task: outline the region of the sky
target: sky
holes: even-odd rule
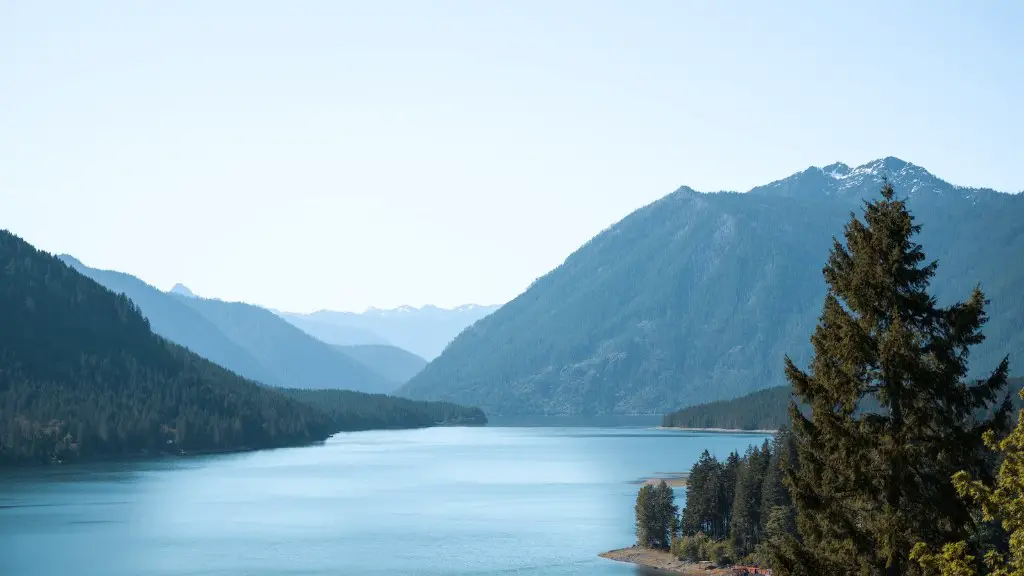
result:
[[[686,184],[699,190],[745,190],[813,166],[842,161],[854,166],[889,154],[913,162],[954,183],[1016,192],[1024,189],[1024,3],[1015,0],[886,2],[488,1],[326,1],[26,2],[0,0],[0,225],[50,253],[71,253],[89,266],[129,272],[164,290],[181,281],[198,294],[293,311],[506,302],[557,265],[584,242],[632,211]]]

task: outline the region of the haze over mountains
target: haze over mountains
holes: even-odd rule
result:
[[[180,283],[166,293],[129,274],[90,268],[72,256],[62,255],[63,261],[113,291],[127,294],[140,308],[158,334],[248,378],[270,385],[297,388],[334,388],[386,394],[401,386],[426,365],[427,361],[409,350],[397,347],[370,329],[378,329],[394,340],[433,349],[448,341],[467,325],[495,308],[471,305],[449,310],[428,306],[420,309],[405,307],[393,310],[370,310],[364,313],[319,312],[306,316],[273,312],[255,305],[202,298]]]
[[[451,309],[446,309],[428,305],[420,308],[405,306],[393,309],[380,309],[372,308],[362,313],[323,310],[308,314],[280,313],[288,321],[326,342],[342,345],[357,344],[391,344],[429,360],[436,358],[450,342],[467,327],[496,310],[499,306],[468,304]]]
[[[108,458],[241,450],[307,444],[341,431],[487,423],[481,410],[444,403],[427,403],[345,390],[277,389],[246,378],[152,332],[152,321],[143,316],[137,302],[79,272],[86,267],[69,256],[61,259],[40,251],[6,230],[0,230],[0,383],[0,466]],[[180,296],[163,293],[126,274],[92,270],[94,275],[134,293],[154,311],[154,318],[178,335],[202,332],[195,342],[222,350],[228,359],[241,352],[230,348],[209,326],[218,322],[174,303]],[[317,342],[266,311],[253,312],[235,307],[216,311],[216,316],[266,317],[307,339]],[[259,366],[275,372],[295,365],[270,361]],[[264,340],[270,330],[241,341],[243,345]],[[253,329],[247,318],[237,325]],[[279,339],[286,349],[290,342]]]
[[[197,353],[202,356],[241,375],[265,384],[293,388],[328,388],[380,393],[392,391],[397,384],[335,347],[317,339],[286,322],[270,311],[250,304],[226,302],[182,295],[180,290],[173,293],[163,292],[128,274],[90,268],[72,257],[65,255],[60,258],[75,269],[113,291],[125,294],[133,300],[150,322],[154,332]]]
[[[1024,352],[1024,264],[1024,195],[950,185],[921,167],[890,156],[853,168],[841,163],[806,170],[744,193],[700,193],[686,187],[634,212],[590,241],[515,299],[460,334],[443,353],[398,392],[412,398],[449,400],[482,406],[489,414],[579,414],[663,412],[783,384],[782,359],[788,352],[800,366],[810,357],[810,338],[826,291],[821,273],[834,236],[840,236],[851,212],[859,212],[861,200],[876,196],[886,176],[923,228],[919,239],[928,257],[940,263],[932,289],[942,303],[964,298],[978,281],[991,300],[986,340],[972,355],[972,369],[980,374],[992,369],[1007,352]],[[1011,357],[1011,367],[1023,367],[1020,354]]]

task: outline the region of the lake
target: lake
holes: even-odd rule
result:
[[[706,447],[720,457],[763,440],[764,435],[699,433],[659,430],[648,427],[649,419],[631,427],[620,420],[597,427],[569,421],[555,426],[501,426],[348,433],[333,437],[323,445],[240,454],[112,464],[62,466],[0,472],[0,574],[23,576],[82,576],[487,575],[491,574],[619,576],[640,574],[639,568],[596,557],[599,553],[633,543],[633,503],[638,486],[634,482],[657,474],[687,471]]]

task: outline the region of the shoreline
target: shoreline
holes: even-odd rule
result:
[[[704,575],[716,576],[732,574],[728,568],[708,568],[708,563],[692,563],[679,560],[666,551],[635,547],[617,549],[599,554],[599,557],[614,561],[633,564],[665,572],[687,576]]]
[[[654,429],[663,430],[697,432],[728,433],[733,434],[739,434],[743,433],[748,434],[774,434],[778,432],[777,430],[761,429],[753,429],[749,430],[743,429],[717,428],[696,428],[684,427],[658,426]]]

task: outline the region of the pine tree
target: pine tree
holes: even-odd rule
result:
[[[773,554],[774,571],[781,575],[899,575],[913,573],[917,566],[907,558],[915,542],[931,546],[964,540],[971,523],[970,511],[957,497],[951,478],[958,469],[985,475],[982,434],[1005,424],[1008,402],[991,419],[976,421],[974,415],[991,406],[1006,383],[1006,360],[985,381],[965,383],[969,346],[981,343],[986,301],[979,288],[964,302],[941,308],[927,291],[937,263],[926,263],[922,247],[913,240],[919,229],[902,200],[895,199],[892,187],[886,183],[880,199],[865,203],[863,223],[854,215],[845,228],[845,246],[836,239],[824,275],[828,288],[819,324],[811,339],[815,354],[806,373],[786,357],[786,373],[796,397],[810,407],[810,416],[805,418],[794,401],[789,406],[797,455],[795,465],[787,470],[786,481],[796,509],[799,538],[784,538]]]
[[[714,519],[718,500],[718,479],[720,466],[718,461],[705,449],[701,456],[692,468],[687,481],[686,502],[682,519],[683,533],[689,535],[694,535],[700,532],[711,534],[713,530]]]
[[[653,509],[654,493],[654,487],[648,484],[644,484],[638,492],[635,505],[635,529],[637,540],[637,546],[650,548],[654,536],[651,531]]]
[[[973,479],[963,470],[954,476],[954,482],[961,496],[980,506],[983,518],[987,521],[998,520],[1009,535],[1009,551],[1005,554],[997,550],[987,550],[984,559],[985,573],[994,576],[1024,576],[1024,410],[1018,414],[1017,426],[1009,436],[999,442],[993,433],[986,434],[986,443],[1003,457],[994,487]],[[941,576],[976,576],[979,572],[967,542],[945,544],[939,554],[931,553],[925,543],[918,544],[914,551],[913,557],[926,569],[926,573]]]
[[[744,557],[754,551],[761,538],[761,515],[762,493],[766,470],[770,457],[770,446],[766,440],[762,449],[753,447],[748,450],[741,463],[737,477],[730,528],[730,538],[733,549],[738,557]]]
[[[674,490],[663,480],[656,485],[646,484],[642,486],[638,493],[635,506],[635,524],[637,539],[637,545],[646,548],[669,549],[678,510],[674,502]]]
[[[674,501],[674,491],[663,479],[654,489],[653,495],[654,505],[654,520],[651,531],[653,535],[653,547],[661,549],[669,549],[674,531],[678,509]]]

